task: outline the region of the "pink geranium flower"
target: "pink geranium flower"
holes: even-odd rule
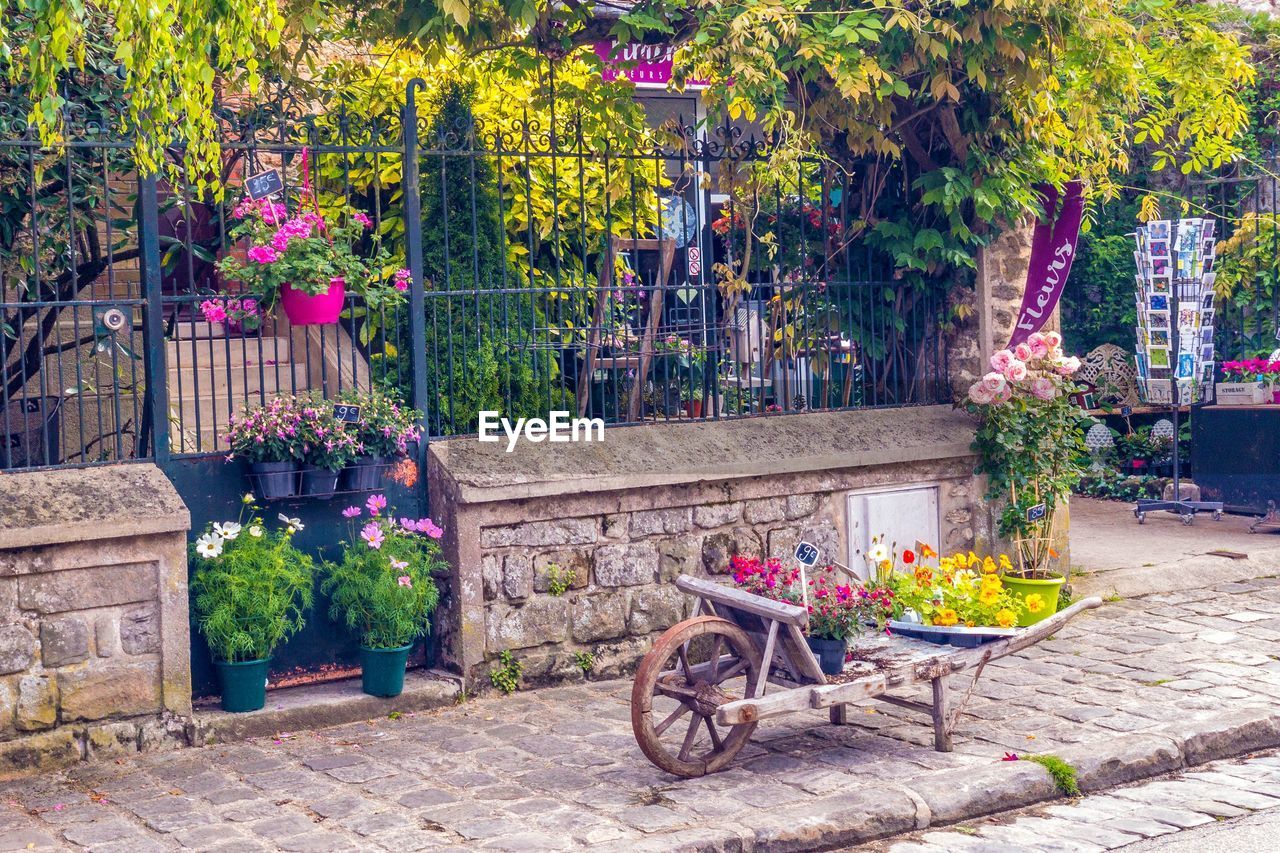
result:
[[[249,260],[259,264],[266,264],[273,263],[279,259],[279,254],[276,249],[270,246],[254,246],[248,250],[247,255]]]

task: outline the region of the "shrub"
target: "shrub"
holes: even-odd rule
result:
[[[362,646],[375,649],[399,648],[408,645],[430,629],[430,618],[440,597],[432,575],[448,567],[441,556],[438,540],[444,532],[428,518],[413,520],[406,518],[395,519],[382,513],[386,508],[385,496],[372,495],[366,503],[365,510],[352,506],[342,512],[350,523],[351,533],[339,562],[326,562],[322,590],[331,597],[330,618],[358,632]]]
[[[313,560],[292,545],[292,535],[303,526],[295,519],[283,519],[284,530],[270,531],[256,515],[245,526],[237,522],[214,522],[192,546],[192,561],[196,569],[190,584],[193,614],[197,627],[206,639],[215,660],[222,662],[241,662],[269,658],[275,648],[302,627],[312,602]]]

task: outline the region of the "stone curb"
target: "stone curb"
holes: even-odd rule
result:
[[[363,694],[358,677],[330,683],[283,689],[269,693],[267,705],[262,710],[244,713],[227,713],[215,707],[197,709],[187,735],[190,745],[197,746],[271,736],[281,732],[317,729],[385,717],[389,714],[426,711],[454,705],[461,692],[460,680],[455,676],[435,670],[407,672],[403,692],[395,698],[380,698]]]
[[[739,851],[771,851],[822,850],[864,843],[1062,799],[1046,770],[1031,762],[997,762],[935,774],[906,786],[886,780],[884,788],[833,796],[792,808],[775,808],[758,813],[759,823],[749,821],[732,829],[706,830],[701,837],[674,844],[669,836],[657,835],[645,839],[635,850],[735,853]],[[1215,761],[1280,747],[1280,716],[1259,708],[1223,713],[1215,719],[1165,726],[1154,732],[1113,737],[1100,744],[1080,744],[1054,753],[1077,769],[1081,792],[1097,792]]]

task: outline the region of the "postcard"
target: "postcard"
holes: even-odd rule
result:
[[[1169,309],[1169,301],[1167,295],[1151,295],[1149,298],[1149,309],[1154,312],[1159,311],[1167,312]]]
[[[1167,310],[1153,310],[1148,313],[1148,327],[1152,329],[1163,329],[1167,330],[1170,328],[1169,313]]]
[[[1156,347],[1168,348],[1170,344],[1170,333],[1168,330],[1152,329],[1149,334],[1149,342],[1145,345]]]
[[[1167,371],[1171,366],[1169,351],[1168,347],[1162,348],[1153,346],[1148,349],[1148,354],[1149,362],[1153,372],[1156,370],[1162,369]]]
[[[1177,375],[1179,379],[1189,379],[1196,377],[1196,360],[1193,354],[1187,353],[1183,353],[1178,356]]]
[[[1148,223],[1146,228],[1146,232],[1150,240],[1168,240],[1171,233],[1171,222],[1168,220],[1155,220]]]

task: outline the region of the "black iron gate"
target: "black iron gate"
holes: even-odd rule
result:
[[[111,135],[116,122],[78,105],[67,109],[65,142],[45,147],[10,104],[0,110],[0,470],[152,460],[169,474],[192,511],[194,529],[232,515],[249,483],[239,462],[225,460],[227,423],[245,407],[306,389],[330,398],[348,388],[377,389],[398,395],[425,413],[417,461],[422,472],[429,437],[474,434],[482,410],[529,418],[562,409],[615,424],[769,415],[822,409],[948,402],[941,290],[898,277],[892,263],[865,244],[851,207],[859,181],[818,157],[772,163],[770,147],[741,125],[706,126],[683,114],[690,101],[646,98],[649,118],[614,137],[558,98],[553,71],[547,71],[545,92],[478,119],[463,88],[408,81],[401,105],[349,114],[345,100],[303,116],[286,93],[262,103],[219,104],[225,199],[198,191],[175,151],[161,176],[138,175],[130,140]],[[287,199],[305,182],[326,199],[366,211],[372,230],[413,273],[405,301],[375,310],[350,295],[338,325],[302,328],[270,320],[257,332],[202,318],[203,302],[235,291],[215,270],[216,259],[246,249],[228,237],[229,220],[248,176],[277,169]],[[355,658],[319,617],[278,661],[285,668],[311,671]],[[323,554],[340,502],[295,501],[268,508],[303,520],[301,544]],[[426,515],[425,476],[388,494],[406,515]],[[197,684],[209,683],[196,650]]]

